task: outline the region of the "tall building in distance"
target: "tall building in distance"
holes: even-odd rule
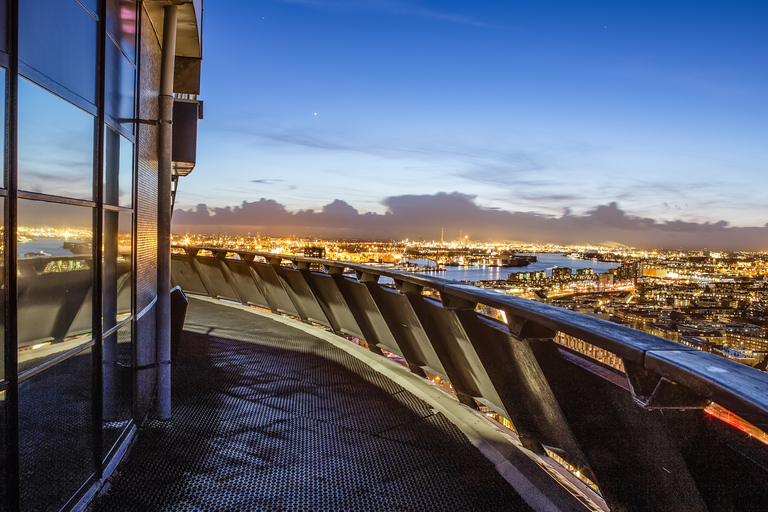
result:
[[[115,466],[149,409],[167,365],[169,264],[168,245],[171,193],[178,178],[194,168],[194,137],[199,110],[202,0],[176,2],[153,0],[0,0],[0,76],[2,80],[5,160],[0,200],[3,205],[3,351],[0,360],[0,457],[4,462],[4,477],[0,483],[0,510],[66,510],[87,502]],[[171,160],[172,131],[186,134],[179,142]]]

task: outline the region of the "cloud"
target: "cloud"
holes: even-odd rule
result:
[[[443,11],[439,11],[418,6],[402,0],[355,0],[339,1],[327,0],[323,1],[317,0],[281,0],[285,3],[299,4],[319,9],[346,12],[368,12],[393,16],[419,18],[482,28],[499,28],[495,26],[481,21],[469,16],[459,15]]]
[[[365,149],[346,144],[342,144],[322,138],[299,132],[294,132],[290,133],[266,133],[258,134],[263,138],[287,144],[297,145],[317,149],[321,149],[335,151],[355,151],[366,152]]]
[[[726,221],[715,222],[663,221],[626,214],[615,202],[597,206],[579,216],[565,208],[561,216],[486,208],[477,205],[474,196],[457,192],[449,193],[441,192],[430,195],[405,195],[388,197],[381,202],[388,210],[384,213],[361,213],[345,201],[338,199],[326,205],[320,211],[310,210],[289,211],[283,204],[266,198],[232,207],[210,208],[203,203],[191,210],[176,210],[173,217],[174,232],[207,232],[224,231],[232,233],[260,232],[265,235],[280,236],[286,235],[374,239],[437,239],[443,229],[448,240],[456,238],[462,233],[476,240],[511,240],[529,242],[547,242],[564,244],[599,243],[609,240],[636,247],[655,248],[671,248],[760,251],[768,249],[768,225],[760,227],[732,227]]]
[[[285,180],[279,179],[254,179],[256,180],[251,180],[251,183],[254,183],[268,185],[276,184],[282,182],[286,181]]]
[[[553,194],[531,195],[524,194],[519,197],[525,201],[538,203],[561,202],[579,200],[583,197],[571,194]]]

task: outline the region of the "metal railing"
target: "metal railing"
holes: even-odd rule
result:
[[[768,375],[738,363],[655,336],[578,313],[449,280],[365,265],[305,257],[204,247],[174,247],[172,259],[172,282],[187,292],[263,308],[332,329],[336,334],[362,339],[373,352],[398,354],[413,373],[447,380],[460,402],[470,407],[488,407],[510,422],[523,445],[535,453],[554,456],[575,474],[595,483],[611,510],[756,510],[768,502],[768,446],[751,433],[768,429]],[[594,358],[584,345],[611,356],[611,365]],[[725,423],[722,414],[712,414],[713,404],[740,419]],[[487,311],[504,312],[505,321],[488,316]],[[563,340],[577,339],[584,343],[564,345]],[[381,277],[390,278],[394,284],[379,284]]]

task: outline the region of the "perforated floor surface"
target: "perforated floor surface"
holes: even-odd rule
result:
[[[242,310],[191,299],[183,338],[172,372],[173,419],[167,422],[151,421],[143,427],[127,459],[117,468],[108,491],[94,502],[93,511],[355,511],[417,511],[530,510],[526,504],[454,425],[418,398],[342,350],[305,332]]]

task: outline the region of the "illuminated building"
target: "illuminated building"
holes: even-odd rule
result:
[[[325,254],[326,250],[322,247],[313,246],[309,247],[304,247],[304,256],[308,257],[319,258],[325,258]]]

